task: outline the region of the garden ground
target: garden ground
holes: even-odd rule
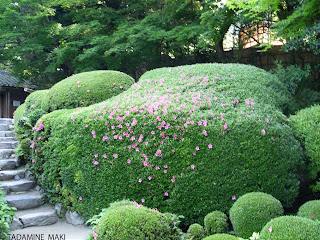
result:
[[[57,235],[62,237],[58,239],[71,240],[85,240],[89,235],[91,230],[92,229],[84,225],[80,225],[74,226],[76,225],[69,224],[64,220],[60,219],[57,223],[52,225],[46,226],[37,227],[33,227],[22,229],[17,230],[10,232],[11,236],[9,239],[14,239],[14,237],[17,239],[18,234],[42,234],[44,235],[44,239],[48,239],[48,236]]]

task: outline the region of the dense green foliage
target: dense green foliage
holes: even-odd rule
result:
[[[238,238],[232,235],[228,234],[213,234],[215,235],[211,235],[203,239],[204,240],[238,240]]]
[[[233,205],[230,210],[230,220],[232,224],[234,230],[238,236],[245,238],[249,238],[253,232],[260,232],[264,225],[272,219],[283,215],[284,211],[281,202],[269,194],[264,193],[260,192],[252,192],[244,195],[239,198]]]
[[[110,203],[126,197],[150,207],[156,207],[161,211],[185,215],[184,226],[196,222],[202,223],[206,214],[215,210],[226,211],[233,205],[232,195],[240,196],[249,191],[263,191],[273,195],[282,201],[285,206],[291,206],[298,194],[299,187],[298,170],[302,167],[300,146],[293,136],[285,117],[278,109],[285,107],[289,98],[286,88],[271,75],[257,68],[243,65],[204,64],[154,70],[147,73],[127,91],[102,103],[85,108],[55,111],[46,115],[39,120],[37,128],[42,124],[44,129],[34,131],[33,148],[35,162],[31,165],[38,178],[39,182],[52,201],[60,201],[82,214],[86,218],[90,218]]]
[[[311,68],[309,64],[303,69],[296,65],[292,65],[284,67],[281,63],[277,62],[277,67],[270,72],[277,76],[279,80],[283,82],[286,87],[291,94],[293,100],[288,110],[292,114],[296,112],[297,110],[309,107],[314,104],[320,104],[320,92],[315,90],[319,90],[319,85],[316,81],[311,74]]]
[[[127,204],[110,207],[101,214],[94,232],[97,237],[96,240],[119,239],[117,240],[136,239],[144,240],[147,239],[182,239],[177,227],[178,226],[170,226],[166,216],[154,209],[147,208],[134,202],[133,204]],[[94,240],[94,237],[90,238]]]
[[[137,77],[146,70],[164,66],[201,62],[207,62],[213,59],[219,60],[223,58],[222,42],[225,34],[236,17],[235,12],[224,7],[218,7],[218,0],[208,1],[190,1],[180,0],[176,1],[166,0],[155,1],[129,0],[98,1],[86,0],[79,0],[72,2],[65,0],[28,0],[12,3],[8,0],[3,0],[0,4],[0,26],[2,30],[0,37],[0,45],[1,63],[9,66],[12,71],[26,79],[30,79],[41,89],[49,87],[59,80],[76,73],[97,70],[118,70]]]
[[[6,196],[0,187],[0,239],[3,240],[7,238],[9,229],[9,222],[13,220],[15,208],[8,206],[4,198]]]
[[[97,103],[101,102],[107,99],[117,95],[126,90],[134,83],[134,80],[129,76],[123,73],[115,71],[95,71],[91,72],[88,72],[77,74],[59,82],[52,87],[48,92],[49,110],[51,112],[55,110],[62,109],[67,109],[74,108],[82,106],[88,106]]]
[[[319,54],[319,15],[317,11],[319,4],[317,0],[300,1],[296,0],[281,1],[277,0],[261,1],[262,0],[248,1],[230,0],[226,2],[235,3],[236,8],[225,5],[219,0],[202,1],[198,0],[157,0],[120,0],[104,1],[82,0],[73,1],[63,0],[26,0],[13,3],[9,0],[2,0],[0,4],[0,26],[1,30],[0,39],[0,64],[24,79],[29,79],[40,89],[48,88],[60,80],[77,73],[98,70],[118,70],[126,73],[138,79],[143,72],[159,67],[208,62],[231,62],[237,60],[224,51],[223,40],[229,30],[234,29],[233,36],[246,36],[242,38],[234,38],[234,48],[242,48],[243,42],[252,37],[260,43],[254,35],[256,31],[247,29],[256,29],[258,25],[264,24],[264,28],[269,28],[276,20],[278,34],[287,40],[290,49],[294,50],[307,49]]]
[[[187,231],[189,239],[196,240],[202,240],[205,236],[205,232],[204,228],[199,224],[195,223],[190,225]]]
[[[300,207],[298,211],[297,216],[302,217],[308,218],[312,220],[319,220],[320,222],[320,200],[312,200],[305,203],[301,206]]]
[[[316,105],[311,107],[301,110],[294,115],[290,116],[290,125],[297,135],[298,138],[301,142],[305,149],[305,153],[308,158],[309,162],[308,167],[309,172],[309,176],[315,183],[311,188],[316,192],[320,192],[320,178],[319,180],[320,174],[320,105]]]
[[[227,215],[222,212],[218,211],[213,211],[205,216],[204,221],[205,230],[207,235],[212,235],[216,233],[226,233],[228,229],[228,221],[227,223],[228,218]]]
[[[292,216],[281,216],[273,219],[264,226],[260,233],[259,240],[281,240],[285,239],[298,240],[311,240],[320,239],[320,224],[308,219],[300,217]]]

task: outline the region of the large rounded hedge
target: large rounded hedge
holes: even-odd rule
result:
[[[301,217],[305,217],[310,219],[313,220],[319,220],[320,222],[320,200],[312,200],[305,203],[301,206],[300,207],[298,211],[297,215]]]
[[[155,239],[180,239],[180,235],[176,229],[170,227],[170,226],[165,215],[153,209],[150,209],[137,204],[136,205],[130,204],[131,205],[126,205],[115,207],[108,209],[104,212],[99,220],[95,233],[97,236],[96,240],[118,239],[116,240],[138,239],[136,240]]]
[[[252,192],[244,195],[239,198],[233,205],[230,209],[230,220],[232,224],[233,228],[237,235],[243,238],[249,238],[253,232],[260,232],[264,225],[272,219],[276,217],[283,216],[284,212],[281,202],[269,194],[264,193],[260,192]]]
[[[155,207],[164,212],[170,212],[185,215],[185,227],[197,221],[202,224],[206,213],[216,210],[227,211],[233,205],[232,195],[239,196],[252,191],[262,191],[272,194],[286,206],[290,206],[298,195],[299,187],[299,169],[302,165],[302,150],[287,124],[287,118],[278,110],[286,105],[287,91],[276,78],[264,71],[254,67],[242,65],[203,64],[180,67],[159,69],[148,72],[126,92],[94,106],[48,114],[40,119],[43,129],[35,132],[33,149],[35,162],[31,164],[41,185],[47,192],[48,196],[56,201],[62,201],[88,218],[94,215],[111,202],[126,197],[150,207]]]
[[[86,72],[74,75],[63,80],[55,84],[49,91],[48,97],[49,103],[49,111],[53,111],[59,109],[67,109],[79,107],[84,106],[88,106],[92,104],[101,102],[113,96],[115,96],[126,90],[134,83],[134,79],[124,73],[116,71],[107,70],[101,70],[99,71]]]
[[[273,219],[264,226],[260,233],[259,240],[282,240],[286,239],[295,240],[313,240],[320,239],[320,224],[313,221],[309,219],[295,216],[281,216]]]
[[[317,105],[301,110],[294,115],[290,116],[290,124],[293,129],[294,130],[305,149],[306,156],[307,156],[309,161],[308,168],[309,172],[309,176],[311,179],[316,181],[316,184],[312,187],[315,192],[320,192],[320,181],[319,177],[320,171],[320,105]]]

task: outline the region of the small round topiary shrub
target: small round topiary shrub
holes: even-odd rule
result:
[[[204,240],[238,240],[238,238],[232,235],[228,234],[213,234],[215,235],[211,235],[203,239]]]
[[[295,216],[280,216],[282,217],[275,218],[268,222],[263,228],[260,233],[259,240],[300,240],[313,240],[320,239],[320,224],[313,221],[309,219]]]
[[[243,238],[249,238],[253,232],[260,232],[263,226],[272,219],[276,217],[280,216],[284,214],[284,210],[280,201],[273,197],[272,195],[260,192],[252,192],[244,195],[239,198],[233,205],[230,210],[230,218],[233,228],[237,235]]]
[[[196,240],[200,240],[204,238],[205,236],[205,232],[203,228],[200,224],[196,223],[195,223],[191,225],[190,225],[187,231],[187,232],[191,238],[189,239]]]
[[[227,232],[228,228],[228,222],[227,224],[228,217],[223,212],[219,211],[214,211],[210,213],[206,215],[206,216],[204,219],[204,224],[207,235],[211,235],[217,233],[223,233]]]
[[[308,218],[312,220],[320,220],[320,200],[313,200],[305,203],[301,206],[300,207],[297,214],[298,216]]]
[[[149,239],[180,239],[180,235],[177,233],[176,229],[171,228],[166,220],[168,219],[161,213],[155,210],[147,208],[137,204],[131,204],[127,205],[112,207],[106,210],[101,217],[97,225],[97,230],[94,232],[97,236],[97,240],[112,239],[117,239],[121,240],[132,239],[142,240]]]
[[[126,90],[134,83],[134,79],[124,73],[116,71],[98,71],[86,72],[74,75],[63,80],[55,84],[49,91],[48,97],[49,103],[49,111],[53,111],[59,109],[68,109],[72,108],[88,106],[108,99],[113,96],[115,96]]]

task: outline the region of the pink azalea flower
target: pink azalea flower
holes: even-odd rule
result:
[[[227,124],[224,124],[223,128],[224,130],[227,129]]]
[[[102,156],[105,158],[107,158],[107,155],[105,154]]]
[[[206,137],[208,135],[206,131],[207,130],[203,130],[203,133]]]
[[[167,172],[166,168],[164,171],[165,175]]]
[[[150,180],[153,178],[150,176],[147,178]]]
[[[139,179],[138,182],[141,183],[142,181],[142,179]]]
[[[193,165],[190,166],[192,170],[193,169],[196,167]]]
[[[268,229],[270,233],[274,230],[273,229],[271,225],[269,229]]]
[[[128,159],[127,162],[129,165],[131,163],[130,159]]]
[[[261,130],[261,131],[264,136],[265,134],[266,133],[264,129]]]
[[[232,197],[232,200],[236,200],[236,196],[234,194]]]
[[[210,149],[212,149],[212,144],[209,144],[208,147]]]
[[[175,182],[175,176],[173,176],[171,180],[172,183]]]
[[[119,156],[117,154],[113,154],[113,157],[116,158]]]
[[[80,195],[79,200],[82,201],[82,197]]]
[[[198,151],[201,149],[197,146],[195,149]]]

